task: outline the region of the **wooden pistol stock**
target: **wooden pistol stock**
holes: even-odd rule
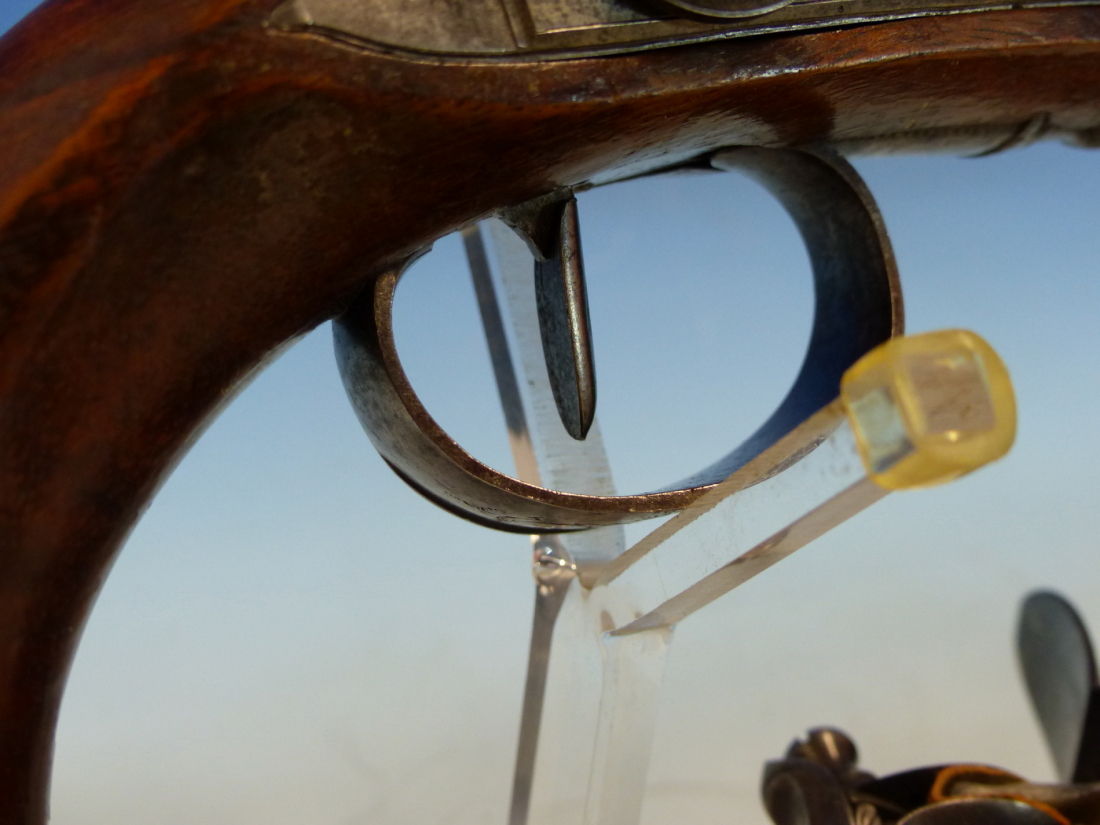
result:
[[[543,0],[173,0],[49,0],[0,41],[0,422],[0,824],[44,824],[53,734],[65,678],[86,615],[121,543],[159,484],[199,431],[242,382],[289,342],[345,309],[367,286],[445,234],[552,191],[692,163],[723,147],[831,144],[842,151],[955,149],[976,155],[1042,137],[1100,143],[1100,7],[1081,2],[1010,9],[980,3],[802,2]]]

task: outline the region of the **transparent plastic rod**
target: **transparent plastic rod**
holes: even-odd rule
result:
[[[954,330],[887,342],[863,358],[844,375],[839,398],[805,421],[799,428],[737,472],[692,506],[608,565],[589,596],[589,603],[606,605],[601,617],[604,667],[596,746],[590,774],[584,825],[634,825],[639,819],[656,711],[661,664],[673,627],[682,619],[776,563],[894,490],[948,482],[1003,456],[1011,446],[1015,431],[1015,403],[1007,372],[993,349],[972,333]],[[811,444],[808,452],[791,460],[794,444]]]
[[[1015,408],[1007,372],[992,349],[971,332],[951,331],[891,341],[865,357],[844,376],[839,397],[677,516],[624,553],[620,528],[602,528],[585,534],[536,538],[536,607],[509,825],[635,825],[639,822],[665,659],[674,626],[685,617],[776,563],[895,489],[945,482],[1000,457],[1010,446],[1015,429]],[[544,371],[534,315],[532,260],[523,242],[496,220],[488,233],[466,234],[493,359],[520,473],[550,485],[606,495],[613,493],[607,461],[596,427],[586,443],[563,438]],[[496,292],[504,296],[520,366],[511,364]],[[486,234],[491,236],[495,255],[476,254]],[[490,259],[495,260],[498,285],[493,285]],[[528,415],[518,408],[520,386]]]
[[[1008,374],[996,353],[977,335],[960,329],[891,340],[865,356],[844,374],[839,397],[694,504],[607,565],[596,586],[628,591],[639,614],[613,632],[622,635],[673,625],[877,501],[891,490],[945,483],[1004,456],[1014,440],[1016,419],[1014,396]],[[816,444],[807,455],[790,465],[791,444]]]
[[[600,634],[604,662],[600,704],[592,765],[586,798],[584,825],[635,825],[640,819],[659,705],[661,680],[672,634],[672,627],[662,627],[628,635]]]
[[[529,809],[528,825],[635,825],[640,817],[653,736],[658,712],[661,680],[672,635],[670,627],[616,638],[610,631],[634,612],[622,593],[604,588],[590,590],[575,584],[568,591],[554,627],[540,735]]]
[[[859,454],[855,436],[838,401],[816,414],[803,426],[834,429],[815,449],[797,463],[747,488],[740,486],[741,473],[724,482],[697,503],[636,544],[609,566],[597,584],[630,591],[640,615],[614,631],[619,635],[670,626],[733,589],[885,496],[889,492],[870,479]]]
[[[605,563],[622,553],[626,543],[620,525],[558,536],[533,536],[536,588],[535,605],[508,825],[582,825],[600,734],[600,707],[616,707],[615,686],[637,687],[645,681],[624,675],[606,680],[600,606],[593,604],[581,582],[587,576],[594,579]],[[597,422],[583,442],[570,437],[561,424],[545,368],[534,293],[533,259],[527,245],[499,220],[492,220],[463,232],[466,249],[519,478],[533,483],[599,495],[614,495],[610,469]],[[660,674],[664,659],[662,650],[647,657],[646,672]],[[632,720],[656,714],[657,691],[653,689],[650,710],[636,708],[628,714]],[[624,674],[642,660],[628,655],[616,672]],[[631,803],[640,805],[640,792]]]

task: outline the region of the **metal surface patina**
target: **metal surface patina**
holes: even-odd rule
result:
[[[815,286],[814,326],[805,361],[789,393],[769,419],[737,449],[692,476],[653,492],[626,496],[578,494],[551,489],[505,475],[474,459],[445,433],[420,402],[402,369],[394,340],[391,315],[394,294],[404,268],[400,266],[380,278],[338,320],[334,326],[339,367],[357,415],[380,454],[403,479],[434,502],[477,523],[520,532],[550,532],[628,522],[679,511],[782,440],[787,444],[792,462],[813,446],[820,433],[805,431],[801,440],[786,438],[834,396],[842,374],[865,353],[903,330],[902,298],[892,251],[878,209],[862,181],[845,161],[825,148],[794,150],[742,147],[721,151],[705,159],[712,169],[741,172],[757,180],[781,202],[800,230],[809,253]],[[587,423],[591,422],[595,401],[586,323],[571,323],[568,318],[586,315],[582,300],[570,311],[563,300],[558,311],[545,306],[555,301],[540,298],[538,326],[544,327],[542,349],[551,355],[547,368],[553,384],[591,385]],[[530,250],[555,244],[534,240],[545,205],[540,200],[534,207],[504,210],[508,223],[527,238]],[[558,388],[554,392],[563,423],[575,438],[581,417],[573,417]],[[547,336],[545,316],[558,314],[560,334]],[[579,253],[579,242],[566,243]],[[584,373],[591,381],[575,380]]]
[[[713,0],[462,0],[288,0],[272,15],[271,24],[288,29],[309,29],[378,46],[429,54],[482,57],[533,54],[545,58],[616,53],[725,38],[798,31],[900,19],[1001,9],[1097,4],[1097,0],[1027,0],[1009,3],[999,0]]]

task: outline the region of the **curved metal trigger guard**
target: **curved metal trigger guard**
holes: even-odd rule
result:
[[[781,202],[801,232],[811,261],[815,295],[814,324],[806,356],[794,384],[777,409],[757,431],[728,455],[687,479],[652,492],[620,496],[595,496],[557,491],[522,482],[481,463],[455,443],[432,418],[414,392],[398,359],[392,327],[392,309],[395,290],[405,265],[383,274],[333,325],[338,365],[348,394],[361,423],[380,454],[405,481],[436,504],[467,519],[493,528],[526,533],[563,531],[635,521],[680,511],[837,397],[841,375],[866,352],[903,330],[902,296],[892,251],[879,211],[862,180],[846,161],[826,148],[788,149],[745,147],[720,151],[710,158],[714,168],[741,171],[758,181]],[[821,434],[807,434],[806,444],[794,444],[787,465],[814,449]]]

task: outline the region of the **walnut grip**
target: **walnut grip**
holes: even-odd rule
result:
[[[286,31],[269,24],[275,0],[53,0],[0,40],[0,470],[0,824],[43,825],[53,731],[66,672],[87,613],[118,547],[158,485],[196,434],[241,383],[283,345],[341,311],[371,280],[436,239],[494,210],[613,169],[636,169],[734,144],[792,145],[817,140],[864,141],[904,134],[916,140],[1008,135],[1042,115],[1050,132],[1088,134],[1100,124],[1100,14],[1089,8],[975,14],[663,50],[618,57],[551,61],[453,61],[371,50],[306,31]]]

